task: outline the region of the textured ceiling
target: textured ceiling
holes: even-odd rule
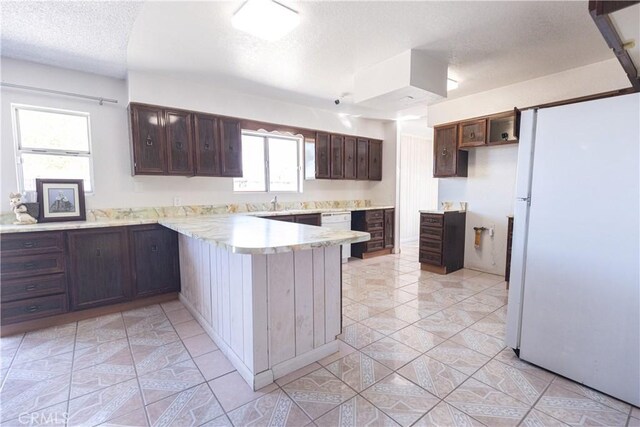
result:
[[[126,77],[126,58],[129,34],[143,2],[128,1],[2,1],[0,6],[1,10],[0,32],[2,56],[27,60],[121,78]]]
[[[346,93],[339,110],[346,112],[368,114],[351,103],[354,73],[360,68],[369,66],[411,48],[420,49],[449,64],[449,75],[460,82],[459,89],[450,92],[449,97],[459,97],[608,59],[614,58],[588,14],[586,1],[470,1],[464,2],[410,1],[283,1],[301,14],[301,25],[278,42],[267,42],[233,29],[230,18],[244,0],[231,1],[67,2],[2,2],[2,55],[120,77],[124,75],[125,69],[176,73],[179,77],[203,81],[254,94],[332,109],[332,100]],[[423,111],[404,111],[409,114]]]

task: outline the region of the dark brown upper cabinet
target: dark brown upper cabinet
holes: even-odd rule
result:
[[[195,158],[195,174],[199,176],[220,176],[220,138],[218,130],[218,122],[216,116],[201,114],[194,114]]]
[[[135,104],[131,104],[130,109],[130,113],[133,147],[133,156],[134,174],[164,175],[167,171],[167,165],[165,161],[166,151],[163,128],[163,110],[157,107]]]
[[[467,177],[468,156],[468,152],[457,149],[458,129],[458,124],[453,124],[434,127],[434,177]]]
[[[184,111],[179,111],[165,110],[165,118],[166,142],[168,158],[168,169],[167,171],[169,175],[185,175],[190,176],[194,174],[193,159],[193,147],[192,114]]]
[[[220,118],[219,122],[221,149],[220,153],[221,175],[227,177],[242,177],[242,134],[239,120],[224,118]]]
[[[332,179],[340,179],[344,178],[344,137],[340,135],[331,135],[330,150],[331,153],[330,168],[331,173],[330,174]]]
[[[520,122],[520,111],[515,107],[513,111],[500,114],[493,115],[488,118],[488,145],[501,145],[514,143],[518,143]]]
[[[486,145],[486,135],[487,119],[479,119],[481,120],[476,120],[461,122],[459,125],[459,141],[458,148],[464,148],[481,146]]]
[[[357,165],[356,142],[356,137],[344,136],[344,179],[356,179],[357,175],[356,170]]]
[[[368,176],[368,180],[382,180],[382,141],[376,140],[369,140],[369,153]]]
[[[121,227],[110,227],[90,230],[74,230],[67,233],[69,257],[69,282],[71,310],[76,310],[122,302],[131,298],[131,284],[129,250],[127,230]]]
[[[356,175],[356,179],[361,180],[369,180],[368,171],[368,165],[369,143],[368,139],[358,138],[357,141],[357,147],[356,152],[357,156]]]
[[[331,178],[330,171],[330,135],[326,133],[322,133],[318,132],[316,135],[315,150],[316,158],[315,156],[316,166],[316,178],[322,179]]]

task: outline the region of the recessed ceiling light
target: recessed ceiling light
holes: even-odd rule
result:
[[[273,0],[247,0],[233,16],[232,21],[233,27],[268,41],[274,41],[279,39],[294,29],[299,23],[299,16],[297,12]]]
[[[458,82],[452,79],[448,78],[447,81],[447,90],[454,90],[458,88]]]
[[[421,116],[417,115],[404,115],[406,116],[402,116],[395,119],[395,121],[399,122],[402,121],[416,120],[421,118]]]

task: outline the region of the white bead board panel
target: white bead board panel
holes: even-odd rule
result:
[[[239,372],[255,376],[276,367],[278,377],[327,355],[334,347],[326,344],[333,343],[340,332],[340,297],[341,277],[340,246],[268,255],[235,254],[195,239],[180,235],[180,253],[182,288],[182,299],[186,301],[188,307],[198,313],[197,319],[222,349],[233,353],[232,362],[242,363],[242,368],[236,366]]]

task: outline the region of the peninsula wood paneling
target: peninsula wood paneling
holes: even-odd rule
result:
[[[295,312],[294,289],[294,271],[293,252],[267,255],[268,301],[277,303],[269,305],[268,313],[269,331],[269,352],[270,364],[274,365],[295,357]]]
[[[314,304],[313,308],[314,316],[314,346],[318,347],[325,343],[325,325],[324,321],[325,303],[324,286],[325,288],[325,275],[324,266],[325,262],[324,255],[324,249],[313,249],[313,296]]]
[[[300,251],[298,252],[293,252],[294,258],[295,308],[295,321],[296,329],[295,334],[296,354],[301,354],[310,351],[314,348],[314,330],[313,326],[314,322],[313,299],[313,251]]]

